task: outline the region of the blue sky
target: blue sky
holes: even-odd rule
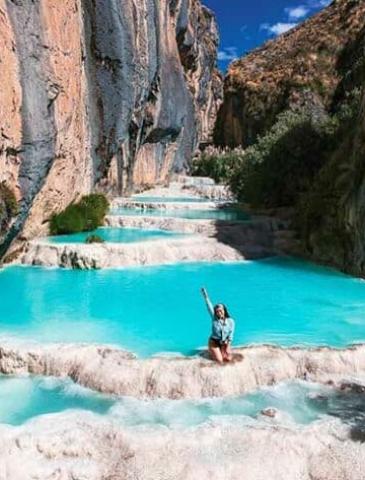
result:
[[[219,24],[221,39],[221,44],[219,50],[219,67],[224,71],[231,61],[279,34],[283,33],[331,3],[331,0],[203,0],[203,3],[215,12]]]

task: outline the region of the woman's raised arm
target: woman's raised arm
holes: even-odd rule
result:
[[[213,305],[209,298],[207,291],[204,287],[202,289],[201,287],[201,292],[206,303],[207,308],[210,315],[212,319],[213,320],[215,316],[214,311]]]

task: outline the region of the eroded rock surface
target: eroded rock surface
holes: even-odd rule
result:
[[[201,236],[192,236],[184,238],[156,240],[122,244],[114,243],[92,244],[54,244],[36,240],[29,242],[25,251],[18,260],[21,264],[47,266],[55,266],[79,269],[92,269],[148,265],[171,264],[181,262],[204,261],[236,261],[244,259],[244,254],[232,246],[224,244],[213,238],[208,238]],[[254,246],[255,251],[260,249]]]
[[[350,441],[350,429],[337,421],[323,421],[304,428],[291,428],[272,425],[254,424],[250,426],[232,425],[206,424],[198,428],[172,430],[162,427],[147,427],[136,429],[123,428],[116,422],[88,413],[69,412],[36,419],[20,427],[1,426],[0,431],[0,443],[2,447],[0,462],[0,472],[6,472],[3,477],[9,480],[17,480],[61,478],[65,480],[82,479],[95,480],[116,479],[154,480],[158,479],[191,480],[207,480],[215,477],[227,480],[265,480],[269,479],[282,480],[362,480],[365,467],[365,444]]]
[[[128,192],[146,185],[165,181],[173,170],[183,170],[199,142],[209,137],[221,97],[221,80],[215,69],[218,35],[214,15],[197,0],[158,1],[72,0],[39,2],[0,0],[0,60],[7,77],[0,94],[0,181],[4,180],[16,192],[21,204],[20,213],[2,248],[2,254],[21,231],[23,238],[31,238],[45,231],[47,221],[52,213],[63,208],[76,198],[96,187],[111,192]]]
[[[145,359],[137,359],[125,352],[111,347],[67,345],[38,345],[14,344],[3,341],[0,350],[0,372],[4,374],[22,374],[27,373],[67,377],[83,386],[105,393],[137,397],[192,398],[217,397],[228,395],[241,395],[267,385],[273,385],[279,382],[296,379],[305,379],[322,383],[340,384],[365,378],[365,345],[360,345],[345,349],[318,348],[314,349],[284,348],[269,346],[255,346],[235,350],[236,361],[232,364],[221,366],[203,357],[180,357],[176,358],[156,357]]]

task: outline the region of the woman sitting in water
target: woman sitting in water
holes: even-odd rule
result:
[[[208,348],[213,359],[219,363],[228,362],[232,361],[231,344],[233,339],[234,327],[234,320],[229,315],[226,306],[222,304],[218,304],[213,307],[213,306],[210,300],[206,289],[202,288],[201,290],[206,303],[207,307],[212,319],[212,333],[209,339]]]

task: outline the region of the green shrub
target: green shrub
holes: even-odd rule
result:
[[[58,214],[53,215],[50,222],[50,233],[53,235],[57,235],[81,232],[86,231],[91,231],[102,225],[109,206],[108,201],[104,195],[100,194],[92,194],[83,197],[78,203],[71,204],[63,211]]]
[[[275,207],[295,205],[301,194],[309,190],[314,177],[326,162],[329,152],[334,149],[338,142],[337,138],[341,123],[337,117],[326,117],[319,119],[313,119],[309,114],[287,111],[280,115],[276,123],[268,133],[258,139],[257,143],[247,149],[240,162],[236,164],[232,171],[229,181],[230,187],[239,200],[249,203],[254,206]]]
[[[238,162],[243,154],[243,151],[239,149],[233,150],[225,150],[211,149],[202,153],[198,158],[194,159],[191,170],[191,175],[196,176],[210,177],[217,183],[226,183],[230,177],[235,164]]]
[[[104,239],[97,235],[93,234],[94,235],[90,235],[86,238],[85,243],[89,244],[96,243],[104,243]]]

